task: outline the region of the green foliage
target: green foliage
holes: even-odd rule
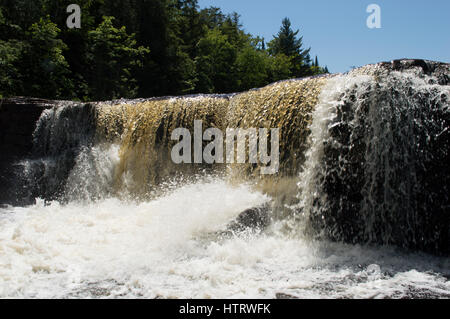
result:
[[[45,97],[60,98],[68,96],[70,97],[73,90],[73,84],[70,78],[70,73],[69,66],[64,57],[63,51],[67,49],[66,45],[58,38],[60,29],[47,18],[41,18],[38,22],[34,23],[24,32],[20,26],[8,24],[3,15],[0,20],[3,29],[14,30],[10,34],[15,33],[20,35],[19,39],[0,39],[0,72],[1,94],[5,96],[20,95],[28,95],[38,97]]]
[[[291,73],[294,77],[299,77],[309,75],[312,73],[310,69],[311,63],[310,54],[309,56],[310,49],[303,49],[303,37],[297,37],[299,30],[294,32],[291,27],[290,19],[284,18],[280,30],[273,40],[269,42],[269,52],[273,55],[283,54],[291,59],[292,64],[290,69]]]
[[[284,19],[279,32],[267,46],[263,38],[253,36],[244,32],[238,13],[224,14],[218,7],[199,9],[197,0],[86,0],[81,2],[81,29],[69,29],[66,25],[67,14],[66,7],[74,1],[68,0],[0,0],[0,96],[24,95],[55,99],[106,100],[123,97],[127,98],[198,93],[228,93],[263,86],[271,82],[297,77],[327,73],[329,69],[319,66],[318,57],[312,60],[308,49],[303,48],[303,38],[299,36],[299,31],[293,31],[289,19]]]
[[[239,88],[243,90],[247,90],[253,88],[260,87],[266,84],[268,79],[270,69],[269,71],[268,65],[270,64],[269,57],[266,52],[260,51],[249,45],[248,45],[239,52],[236,63],[237,68],[238,72],[238,84]]]
[[[205,93],[220,92],[232,92],[237,87],[237,80],[235,76],[235,63],[237,55],[237,49],[231,44],[227,35],[223,34],[221,30],[217,28],[209,31],[198,43],[198,56],[196,59],[197,72],[199,76],[198,88]]]
[[[7,39],[7,34],[15,27],[8,24],[3,14],[2,8],[0,6],[0,30],[3,36],[0,40],[0,95],[5,96],[9,96],[22,91],[22,82],[20,78],[20,73],[19,66],[23,48],[23,44],[21,41],[13,39]]]
[[[23,92],[23,83],[20,76],[20,62],[22,54],[23,48],[23,44],[21,41],[13,40],[5,41],[0,39],[0,94],[6,96],[10,96],[16,94],[19,92]]]
[[[271,61],[270,68],[270,78],[271,82],[274,82],[286,79],[292,78],[293,76],[291,71],[293,68],[293,64],[292,57],[289,57],[282,53],[281,53],[272,57],[270,63]]]
[[[138,47],[134,35],[128,35],[125,27],[117,28],[113,26],[113,17],[104,17],[103,21],[95,30],[88,32],[88,41],[89,47],[87,60],[89,64],[89,93],[92,98],[98,100],[113,98],[128,97],[126,98],[135,97],[138,89],[136,80],[132,74],[134,68],[142,67],[142,59],[145,54],[150,53],[148,49],[141,46]]]
[[[67,47],[62,40],[58,39],[58,35],[61,30],[47,18],[42,18],[36,23],[32,24],[27,33],[29,41],[24,50],[23,61],[24,65],[28,71],[24,75],[25,79],[25,92],[32,93],[29,95],[40,97],[53,96],[58,99],[69,95],[73,88],[73,84],[70,78],[70,71],[69,66],[63,54]]]

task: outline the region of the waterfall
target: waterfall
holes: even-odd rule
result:
[[[222,176],[234,184],[247,183],[272,197],[272,219],[285,219],[291,230],[316,238],[326,238],[353,243],[372,243],[391,244],[434,251],[448,251],[449,155],[449,89],[446,65],[438,65],[432,70],[423,65],[394,62],[363,67],[345,74],[284,81],[242,93],[230,95],[206,95],[86,104],[66,103],[44,111],[35,129],[33,157],[23,163],[32,196],[69,201],[87,201],[113,197],[143,201],[160,196],[162,188],[175,180],[192,181],[200,175]],[[171,132],[176,128],[182,127],[192,131],[195,120],[202,120],[205,128],[276,128],[280,128],[280,170],[276,175],[262,176],[259,164],[176,164],[171,161],[171,150],[177,141],[171,140]]]
[[[106,105],[98,104],[97,140],[119,144],[119,161],[115,174],[114,187],[118,193],[130,193],[134,197],[138,196],[145,197],[155,191],[155,186],[159,185],[180,174],[193,175],[208,167],[200,167],[191,165],[175,165],[171,159],[171,149],[177,143],[171,140],[171,132],[177,128],[186,128],[192,131],[195,120],[202,120],[207,127],[216,127],[224,130],[228,100],[227,96],[194,96],[196,97],[155,99],[135,104]],[[212,170],[221,168],[208,168]]]
[[[429,76],[419,77],[417,69],[410,72],[374,72],[370,69],[351,72],[347,75],[334,78],[322,92],[321,100],[316,109],[312,126],[311,147],[309,151],[305,169],[300,176],[300,211],[307,216],[314,229],[331,238],[353,243],[360,242],[392,244],[431,250],[448,249],[450,176],[449,171],[449,131],[450,123],[449,102],[450,86],[437,83],[436,78]]]
[[[402,60],[362,67],[348,73],[284,81],[246,92],[227,95],[203,95],[85,103],[57,102],[45,104],[34,128],[31,153],[16,160],[9,175],[0,171],[2,181],[15,174],[15,200],[26,199],[21,206],[0,205],[0,297],[67,298],[121,298],[446,298],[450,297],[449,269],[450,119],[449,65],[430,61]],[[174,164],[170,152],[177,142],[171,139],[172,130],[182,127],[192,132],[200,119],[204,129],[250,128],[279,129],[279,172],[272,175],[260,174],[265,163]],[[23,144],[25,129],[16,133]],[[244,148],[247,154],[251,148],[249,141]]]
[[[36,145],[35,156],[43,161],[50,160],[56,165],[46,168],[47,174],[55,177],[58,182],[66,182],[62,196],[74,199],[100,198],[104,196],[128,196],[143,198],[151,196],[156,190],[157,186],[181,175],[186,179],[197,174],[227,174],[238,182],[251,179],[260,179],[259,166],[251,164],[217,164],[213,165],[173,164],[170,157],[172,148],[177,142],[171,140],[171,131],[182,126],[192,132],[195,120],[202,120],[204,128],[218,128],[225,132],[226,128],[279,128],[282,132],[280,144],[280,175],[259,181],[260,187],[270,192],[282,180],[294,177],[304,159],[303,154],[305,150],[312,110],[317,101],[321,86],[325,83],[326,77],[321,78],[287,81],[273,84],[264,88],[229,96],[203,95],[180,98],[165,98],[140,101],[127,101],[119,103],[100,103],[81,105],[59,105],[50,110],[45,111],[39,120],[35,133],[34,144]],[[56,187],[49,181],[40,179],[35,185],[46,185],[47,193],[40,192],[43,197],[62,186]],[[70,121],[68,117],[72,109],[78,109]],[[104,171],[104,165],[111,166],[109,170]],[[73,129],[67,125],[78,126]],[[66,150],[63,145],[69,146]]]
[[[64,196],[66,180],[75,164],[79,153],[91,147],[95,131],[95,118],[94,111],[91,106],[77,103],[66,103],[64,102],[59,105],[43,111],[37,123],[33,136],[33,148],[31,158],[21,161],[24,173],[23,176],[24,180],[25,196],[34,198],[39,197],[49,199],[60,199]]]

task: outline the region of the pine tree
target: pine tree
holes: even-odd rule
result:
[[[303,37],[297,37],[299,33],[299,30],[295,31],[295,33],[291,27],[291,23],[288,18],[284,18],[279,32],[269,44],[269,51],[271,55],[283,54],[291,58],[293,63],[291,71],[291,75],[295,77],[299,77],[305,75],[305,66],[309,67],[308,63],[310,49],[303,49]]]

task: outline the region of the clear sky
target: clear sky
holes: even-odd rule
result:
[[[307,0],[199,0],[200,8],[213,6],[221,8],[224,13],[230,13],[234,11],[241,15],[241,20],[246,32],[264,37],[268,41],[277,33],[281,25],[281,20],[285,17],[289,17],[295,30],[299,29],[306,47],[311,47],[311,57],[318,55],[320,65],[327,65],[331,73],[348,71],[353,66],[357,66],[400,58],[418,58],[450,62],[450,0]],[[378,4],[381,8],[381,29],[369,29],[365,23],[370,14],[365,12],[367,7],[371,3]]]

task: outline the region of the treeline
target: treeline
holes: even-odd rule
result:
[[[200,10],[196,0],[92,0],[76,1],[81,7],[81,28],[69,29],[66,24],[68,14],[65,9],[74,0],[0,0],[0,97],[19,96],[31,96],[53,99],[94,100],[188,94],[195,93],[224,93],[242,91],[284,79],[327,73],[327,68],[320,67],[317,58],[312,59],[297,31],[293,31],[289,19],[284,19],[280,30],[270,42],[244,32],[237,13],[223,14],[219,8],[212,7]]]

